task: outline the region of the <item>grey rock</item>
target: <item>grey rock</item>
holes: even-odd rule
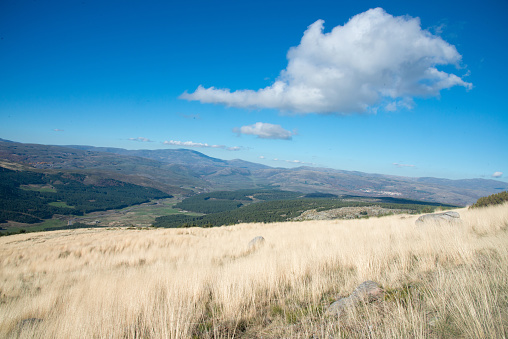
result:
[[[336,315],[341,316],[348,308],[353,307],[356,305],[355,300],[349,297],[345,297],[336,301],[329,306],[325,314],[326,315],[330,316],[331,315]]]
[[[258,236],[254,238],[248,243],[248,249],[250,250],[254,250],[258,248],[264,244],[265,243],[265,239],[261,236]]]
[[[426,222],[440,222],[444,221],[451,222],[455,222],[460,221],[460,215],[458,212],[452,211],[448,211],[442,213],[428,214],[420,216],[415,222],[416,225],[421,225],[425,223]]]
[[[372,302],[380,299],[384,296],[384,292],[380,285],[373,281],[368,280],[359,285],[353,292],[350,296],[353,299],[365,302]]]
[[[412,211],[408,209],[390,209],[384,208],[377,206],[367,206],[363,207],[345,207],[323,211],[319,211],[319,212],[315,209],[305,211],[299,216],[292,219],[297,221],[308,220],[330,220],[341,219],[345,220],[354,219],[365,217],[384,216],[382,215],[394,214],[409,213]]]
[[[362,283],[352,292],[350,296],[340,299],[331,304],[328,308],[325,314],[329,316],[334,315],[341,316],[348,309],[356,306],[361,303],[370,303],[375,301],[382,300],[384,296],[384,292],[380,285],[373,281],[368,280]]]

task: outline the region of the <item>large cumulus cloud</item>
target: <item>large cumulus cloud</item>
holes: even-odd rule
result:
[[[183,93],[179,98],[207,103],[214,103],[243,108],[268,108],[297,113],[331,113],[344,114],[374,111],[381,106],[390,111],[396,110],[399,106],[412,107],[414,97],[438,96],[442,89],[460,86],[470,89],[473,85],[462,80],[459,76],[439,70],[437,66],[450,65],[460,66],[461,56],[454,46],[427,31],[422,29],[418,18],[392,16],[379,7],[354,16],[344,26],[338,26],[328,33],[323,33],[324,21],[319,19],[307,28],[299,45],[290,49],[287,55],[288,61],[287,67],[272,85],[258,90],[235,90],[199,87],[192,93]]]

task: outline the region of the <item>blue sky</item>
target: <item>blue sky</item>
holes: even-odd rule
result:
[[[133,149],[190,148],[221,159],[242,159],[279,167],[314,166],[417,177],[430,176],[456,179],[482,177],[508,181],[508,110],[506,105],[508,45],[507,1],[377,1],[38,1],[2,0],[0,4],[0,138],[23,142],[63,145],[82,144]]]

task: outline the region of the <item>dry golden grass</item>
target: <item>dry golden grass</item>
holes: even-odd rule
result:
[[[267,224],[248,224],[208,229],[158,229],[154,230],[100,229],[23,234],[0,238],[0,337],[43,338],[226,338],[238,337],[259,338],[337,337],[412,338],[437,337],[500,338],[508,336],[508,204],[473,210],[459,210],[463,221],[459,224],[437,224],[415,227],[416,216],[396,216],[348,221],[322,221]],[[378,281],[386,290],[385,300],[351,310],[343,317],[324,317],[325,308],[338,297],[347,295],[363,280]],[[265,245],[252,253],[247,250],[247,242],[259,234],[266,239]]]

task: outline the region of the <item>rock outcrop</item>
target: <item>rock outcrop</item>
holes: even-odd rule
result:
[[[432,214],[428,214],[420,216],[415,222],[416,225],[421,225],[427,222],[444,222],[442,221],[451,222],[455,222],[460,221],[460,215],[458,212],[452,211],[447,211],[447,212]]]
[[[251,251],[255,250],[260,247],[265,243],[265,239],[261,236],[258,236],[254,238],[248,243],[248,250]]]
[[[384,291],[379,284],[373,281],[368,280],[362,283],[352,292],[350,296],[340,299],[331,304],[326,311],[325,315],[332,316],[332,315],[341,316],[348,308],[355,307],[361,303],[370,303],[378,300],[382,300],[384,296]]]
[[[384,208],[377,206],[366,206],[364,207],[346,207],[322,211],[310,210],[304,212],[299,216],[293,219],[297,221],[308,220],[325,220],[344,219],[346,220],[351,219],[355,219],[365,217],[375,217],[392,214],[411,213],[412,211],[408,209],[390,209]]]

